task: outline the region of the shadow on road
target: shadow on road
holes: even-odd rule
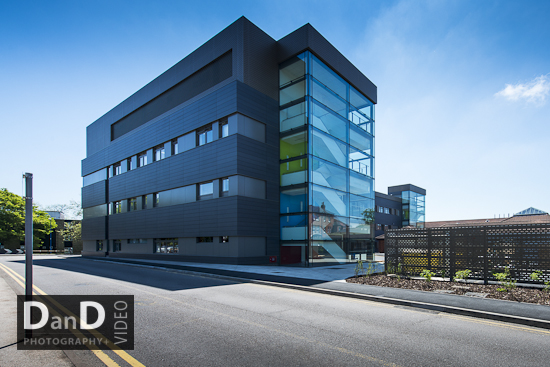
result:
[[[76,257],[72,258],[61,258],[50,259],[33,259],[34,266],[53,268],[70,272],[76,272],[100,277],[129,282],[172,291],[237,284],[231,280],[209,277],[192,276],[185,274],[165,271],[161,269],[150,268],[156,266],[168,269],[191,271],[199,273],[236,277],[243,279],[271,281],[280,283],[310,286],[324,283],[324,281],[244,272],[222,269],[202,268],[198,267],[164,263],[156,264],[137,260],[115,259],[102,260]],[[25,264],[24,260],[16,260],[11,262]],[[136,266],[128,266],[124,264],[144,265],[148,267]]]

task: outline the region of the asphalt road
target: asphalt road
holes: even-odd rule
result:
[[[135,350],[127,352],[135,361],[107,350],[106,355],[121,366],[137,365],[154,366],[467,366],[550,366],[550,331],[528,327],[360,300],[233,281],[206,276],[198,276],[147,268],[76,258],[36,256],[34,263],[35,284],[49,295],[94,294],[133,294],[135,298]],[[21,255],[0,256],[0,263],[24,276],[24,259]],[[90,351],[73,352],[72,358],[81,360],[83,366],[104,365]],[[0,268],[0,275],[19,294],[24,290]]]

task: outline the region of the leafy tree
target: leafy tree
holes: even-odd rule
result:
[[[59,231],[63,237],[64,240],[69,241],[80,241],[81,239],[81,222],[65,222],[65,228]]]
[[[0,242],[3,243],[14,240],[24,241],[25,237],[25,200],[21,197],[8,191],[7,189],[3,188],[0,191]],[[45,212],[40,210],[34,204],[33,209],[33,245],[36,247],[43,243],[42,238],[45,238],[50,232],[50,222],[51,224],[51,230],[55,229],[57,225],[55,221],[50,219],[51,217]]]
[[[374,223],[375,217],[375,210],[373,209],[366,209],[362,212],[363,216],[364,223],[368,225],[369,224]]]

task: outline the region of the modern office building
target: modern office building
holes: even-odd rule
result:
[[[374,248],[374,105],[377,101],[377,87],[309,24],[302,27],[277,41],[243,17],[87,127],[87,156],[82,162],[84,216],[82,228],[84,256],[111,256],[245,264],[294,264],[308,266],[347,262],[371,256]]]

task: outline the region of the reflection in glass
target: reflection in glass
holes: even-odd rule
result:
[[[312,84],[312,97],[343,117],[347,117],[347,105],[346,101],[342,99],[337,95],[323,86],[323,85],[313,79]]]
[[[280,90],[280,94],[279,97],[281,106],[301,98],[305,97],[305,91],[306,83],[304,79],[302,81],[292,84]]]
[[[290,106],[280,111],[280,131],[283,132],[289,130],[294,129],[307,124],[306,113],[306,102],[301,102]]]
[[[374,187],[373,189],[374,184],[373,179],[361,174],[357,173],[353,171],[350,171],[350,193],[354,194],[368,197],[373,198],[374,196]]]
[[[315,185],[310,185],[311,194],[310,209],[312,212],[327,213],[342,216],[349,216],[348,212],[349,194],[347,193]]]
[[[280,65],[279,77],[280,87],[282,87],[304,76],[306,72],[306,54],[304,53],[288,60]]]
[[[374,140],[372,136],[363,130],[359,128],[352,124],[350,124],[350,136],[349,140],[349,144],[369,155],[373,155],[373,144]]]
[[[312,54],[312,75],[319,81],[334,92],[344,99],[347,99],[347,94],[348,84],[339,76],[333,71],[325,65],[316,57]]]
[[[311,129],[312,142],[311,147],[311,153],[316,156],[324,159],[344,167],[347,167],[348,163],[348,153],[347,155],[348,146],[340,141],[315,129]]]
[[[313,99],[312,106],[311,124],[320,130],[345,142],[347,142],[348,122],[343,118]]]
[[[310,182],[323,186],[344,191],[348,191],[347,174],[347,170],[343,168],[316,158],[311,158]]]
[[[349,168],[352,170],[368,176],[372,177],[372,157],[368,156],[362,152],[350,146],[349,163]]]

